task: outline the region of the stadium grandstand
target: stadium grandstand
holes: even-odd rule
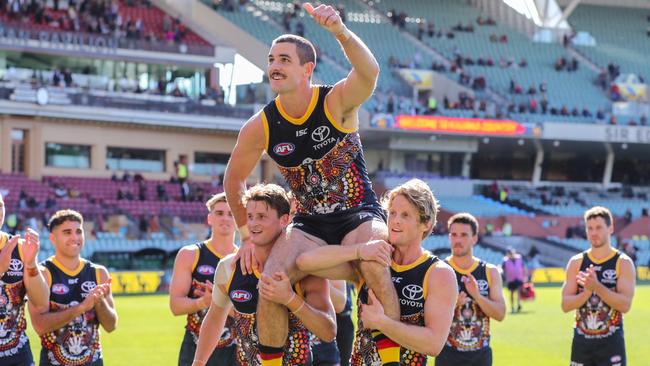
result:
[[[433,234],[424,241],[426,248],[443,257],[450,252],[445,221],[455,213],[470,212],[480,220],[480,238],[475,255],[499,265],[510,246],[547,271],[537,271],[533,282],[562,282],[564,266],[573,255],[588,248],[582,214],[593,205],[607,206],[615,216],[615,245],[635,260],[641,280],[648,280],[650,261],[650,95],[650,2],[643,0],[336,0],[335,5],[349,28],[364,40],[382,67],[376,91],[359,112],[365,159],[375,188],[379,194],[414,177],[426,181],[440,201],[441,213]],[[177,250],[207,237],[205,200],[222,190],[223,173],[243,123],[273,98],[265,72],[270,42],[283,32],[306,36],[317,46],[318,61],[314,76],[317,83],[333,83],[346,76],[350,66],[336,39],[308,19],[299,2],[288,0],[48,0],[34,1],[0,0],[0,192],[5,199],[6,217],[2,231],[14,234],[36,227],[41,234],[42,259],[52,254],[45,220],[58,209],[71,208],[83,213],[87,238],[82,255],[104,264],[116,275],[112,284],[115,294],[166,291]],[[265,155],[248,182],[284,182],[274,163]],[[179,166],[188,167],[187,179],[178,176]]]

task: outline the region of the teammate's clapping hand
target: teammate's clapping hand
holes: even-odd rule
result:
[[[470,301],[470,299],[464,291],[461,291],[458,296],[457,298],[456,307],[461,307],[465,305],[466,303]]]
[[[0,249],[0,273],[6,272],[9,268],[10,263],[13,251],[18,244],[20,236],[16,235],[11,238],[5,245],[1,251]]]
[[[22,246],[23,257],[25,265],[29,267],[35,267],[37,263],[37,256],[39,251],[40,245],[39,234],[31,228],[28,228],[25,235],[25,240]]]
[[[390,267],[392,259],[392,253],[395,248],[384,240],[373,240],[366,244],[360,244],[358,255],[360,260],[369,261],[375,261],[387,267]]]
[[[368,294],[368,304],[361,304],[361,319],[363,323],[363,327],[367,329],[380,329],[382,320],[386,318],[383,306],[375,296],[373,291],[369,289]]]
[[[213,285],[209,280],[204,284],[203,289],[203,290],[200,297],[202,306],[205,308],[209,307],[212,301],[212,297]]]
[[[592,264],[585,271],[581,271],[577,274],[576,279],[578,284],[586,289],[586,290],[593,291],[595,290],[595,287],[599,282],[597,278],[596,272]]]
[[[284,272],[276,272],[273,276],[263,275],[262,276],[259,283],[259,294],[265,299],[279,304],[286,305],[293,299],[294,295],[290,280]]]
[[[474,276],[470,274],[467,275],[462,277],[462,281],[465,283],[465,287],[468,294],[472,296],[475,300],[480,295],[478,287],[478,284]]]
[[[331,6],[322,4],[314,8],[312,4],[307,2],[303,4],[303,8],[314,20],[318,24],[335,35],[337,35],[343,32],[345,28],[339,13]]]

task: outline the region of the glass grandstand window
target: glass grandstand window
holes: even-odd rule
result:
[[[230,154],[225,154],[202,152],[195,152],[194,164],[193,169],[193,173],[199,175],[205,175],[214,177],[223,174],[225,170]]]
[[[90,169],[90,163],[91,147],[86,145],[76,145],[52,143],[46,143],[45,150],[46,165],[52,167],[65,168]]]
[[[133,148],[107,147],[107,159],[106,164],[108,170],[121,170],[153,172],[165,172],[165,151],[161,150],[135,149]]]

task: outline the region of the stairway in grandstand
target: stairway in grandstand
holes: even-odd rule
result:
[[[641,9],[618,7],[601,6],[581,4],[574,11],[569,18],[570,23],[576,32],[585,31],[589,32],[596,40],[596,46],[573,46],[580,52],[605,70],[610,61],[619,64],[622,73],[634,73],[643,77],[647,80],[650,76],[650,63],[648,59],[650,52],[650,39],[646,34],[647,28],[650,24],[646,19],[648,12]]]

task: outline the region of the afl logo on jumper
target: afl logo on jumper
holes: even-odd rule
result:
[[[412,284],[406,286],[402,289],[402,293],[404,297],[408,299],[413,301],[417,301],[423,298],[423,290],[421,286],[420,286]]]
[[[214,267],[207,265],[202,265],[198,267],[197,271],[201,274],[206,275],[210,275],[214,274]]]
[[[273,149],[273,152],[278,155],[283,156],[285,156],[291,154],[295,149],[295,145],[291,143],[285,142],[277,144]]]
[[[92,281],[86,281],[82,283],[81,287],[82,291],[87,293],[91,291],[96,287],[96,283]]]
[[[248,301],[252,299],[252,295],[250,292],[242,290],[233,290],[235,291],[231,291],[230,296],[232,300],[239,302],[244,302]]]
[[[321,126],[317,128],[311,133],[311,138],[316,142],[321,142],[325,140],[329,135],[330,131],[329,127],[325,126]]]
[[[59,295],[63,295],[68,293],[69,292],[69,288],[64,284],[59,284],[61,283],[52,285],[52,292]]]
[[[10,260],[9,269],[8,267],[9,271],[13,271],[17,272],[22,271],[23,267],[23,262],[15,258]]]

